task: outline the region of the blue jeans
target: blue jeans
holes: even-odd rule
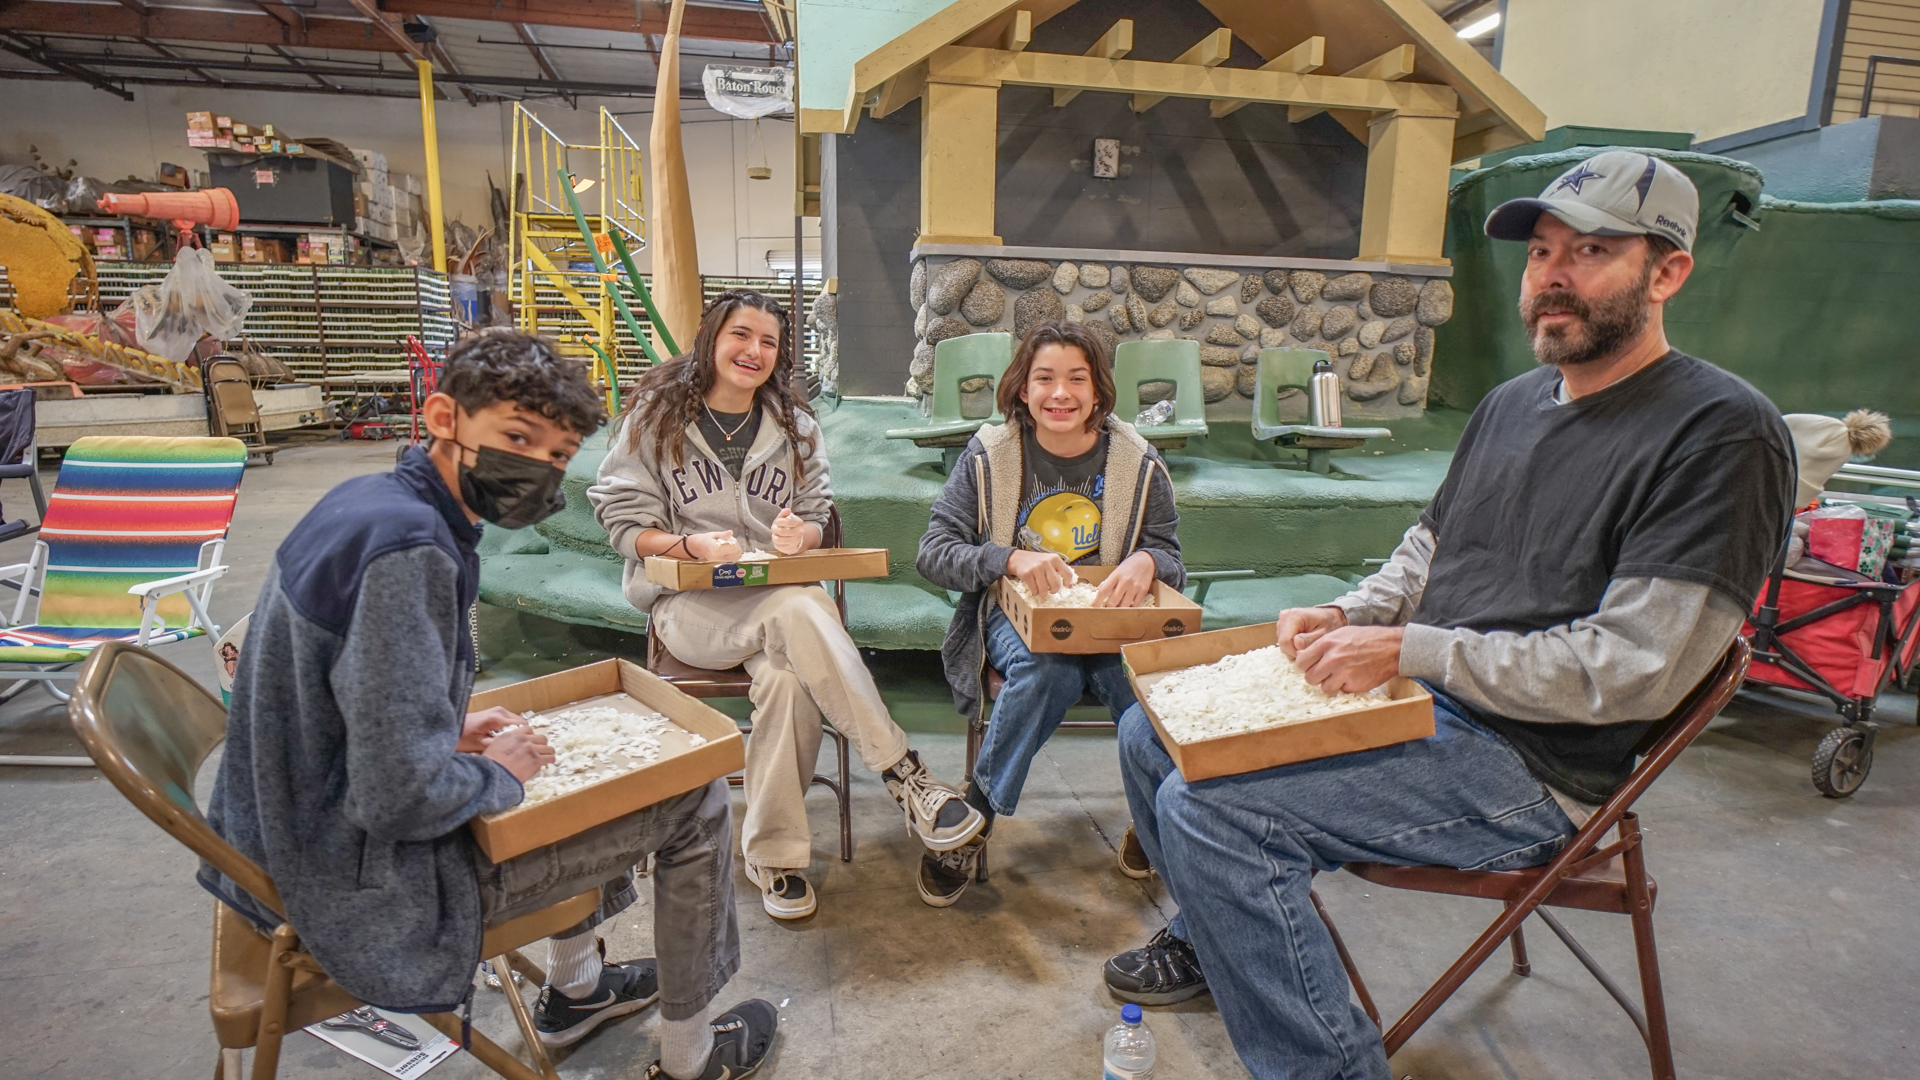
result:
[[[1168,930],[1192,944],[1236,1050],[1255,1080],[1391,1080],[1380,1033],[1356,1003],[1330,935],[1311,906],[1312,870],[1332,871],[1348,860],[1492,870],[1537,865],[1548,861],[1577,830],[1504,739],[1469,718],[1452,701],[1434,691],[1436,735],[1418,741],[1188,784],[1182,779],[1141,708],[1128,710],[1118,732],[1124,784],[1138,837],[1180,909]]]
[[[1004,675],[1005,683],[992,708],[988,726],[972,775],[973,785],[985,794],[996,814],[1013,815],[1033,758],[1088,688],[1107,706],[1116,721],[1137,702],[1118,654],[1088,655],[1030,652],[998,605],[991,605],[985,628],[986,653],[993,667]]]

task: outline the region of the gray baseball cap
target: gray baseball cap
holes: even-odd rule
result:
[[[1587,158],[1559,176],[1536,198],[1511,199],[1495,208],[1488,217],[1483,230],[1494,239],[1522,241],[1529,239],[1540,212],[1548,212],[1580,233],[1604,235],[1658,235],[1690,252],[1698,226],[1699,202],[1696,187],[1682,172],[1663,160],[1633,151],[1613,150]]]

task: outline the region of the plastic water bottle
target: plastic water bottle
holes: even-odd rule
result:
[[[1167,423],[1173,417],[1175,409],[1173,400],[1162,400],[1151,405],[1139,412],[1136,417],[1136,426],[1154,426]]]
[[[1156,1051],[1152,1034],[1143,1022],[1140,1005],[1127,1003],[1121,1010],[1121,1022],[1109,1030],[1105,1037],[1103,1060],[1103,1080],[1153,1080]]]

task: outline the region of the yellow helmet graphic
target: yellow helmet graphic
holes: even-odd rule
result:
[[[1101,514],[1097,506],[1086,496],[1071,492],[1059,492],[1043,499],[1032,508],[1025,526],[1037,535],[1044,546],[1072,562],[1096,550],[1100,544]]]

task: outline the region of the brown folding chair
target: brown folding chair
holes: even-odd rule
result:
[[[137,809],[284,919],[284,907],[268,873],[216,834],[192,799],[194,779],[205,758],[225,737],[226,711],[217,699],[177,667],[144,648],[110,642],[95,650],[82,667],[69,707],[70,721],[99,769]],[[238,912],[216,900],[209,1005],[221,1053],[214,1080],[240,1080],[242,1049],[254,1048],[253,1080],[270,1080],[275,1074],[285,1035],[363,1004],[335,982],[300,944],[297,930],[283,921],[269,938]],[[517,950],[577,924],[595,909],[600,895],[594,890],[486,930],[481,951],[502,983],[535,1067],[530,1067],[473,1029],[464,1046],[492,1071],[509,1080],[559,1080],[520,994],[513,990],[509,965],[539,984],[546,975]],[[460,1018],[450,1012],[422,1018],[457,1042],[462,1038]]]
[[[1667,717],[1650,728],[1635,750],[1645,757],[1628,778],[1549,863],[1539,868],[1485,872],[1434,866],[1402,866],[1363,862],[1345,863],[1345,869],[1376,885],[1417,891],[1501,900],[1504,912],[1390,1030],[1383,1027],[1386,1053],[1393,1055],[1488,958],[1503,941],[1510,942],[1515,975],[1531,974],[1520,924],[1530,915],[1537,915],[1627,1013],[1647,1045],[1654,1080],[1672,1080],[1675,1074],[1652,922],[1656,885],[1645,867],[1642,832],[1630,807],[1733,697],[1743,678],[1752,653],[1745,641],[1737,638],[1711,674]],[[1631,919],[1644,1012],[1546,908],[1563,907],[1628,915]],[[1317,892],[1311,900],[1330,933],[1364,1010],[1381,1027],[1380,1014]],[[1601,847],[1607,831],[1618,826],[1618,839]]]
[[[647,669],[690,696],[703,699],[748,697],[753,680],[742,665],[721,671],[695,667],[676,659],[660,641],[659,636],[650,631],[647,635]],[[848,740],[831,723],[823,722],[823,733],[834,742],[838,768],[838,780],[815,772],[810,783],[826,787],[836,798],[839,817],[842,861],[851,862],[853,852],[850,794],[850,757]],[[827,524],[822,530],[822,547],[843,547],[843,530],[837,507],[831,507]],[[831,589],[843,627],[847,625],[846,583],[842,581],[821,582]],[[751,720],[738,720],[738,725],[743,734],[751,736]],[[744,776],[729,776],[730,786],[744,786]]]

